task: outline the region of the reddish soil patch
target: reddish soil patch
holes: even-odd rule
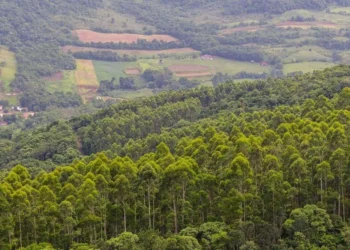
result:
[[[136,68],[128,68],[130,69],[126,69],[125,72],[127,75],[140,75],[141,73],[140,69]]]
[[[176,75],[176,76],[181,77],[191,78],[200,77],[211,75],[212,75],[210,67],[205,66],[201,65],[173,65],[168,68]]]
[[[24,112],[23,115],[24,119],[28,119],[28,118],[33,116],[36,114],[33,112]]]
[[[111,42],[120,43],[118,42],[126,43],[130,43],[137,42],[138,39],[143,39],[149,42],[151,42],[154,40],[162,41],[167,42],[171,42],[178,41],[177,39],[171,36],[167,35],[150,35],[130,34],[124,33],[120,34],[114,33],[100,33],[89,30],[75,30],[74,33],[78,37],[80,41],[88,43],[92,42],[96,42],[106,43]]]
[[[71,53],[79,52],[100,51],[112,51],[117,53],[120,54],[132,55],[137,56],[149,55],[170,54],[179,54],[194,53],[198,52],[198,51],[191,48],[180,48],[176,49],[160,50],[121,50],[105,49],[86,47],[82,47],[67,45],[62,48],[63,52],[66,53],[73,52]]]
[[[197,72],[195,73],[202,72],[206,72],[210,71],[210,67],[199,65],[173,65],[168,68],[174,73],[187,73],[192,72],[190,73]]]
[[[179,77],[192,78],[201,77],[214,75],[210,72],[188,72],[186,73],[177,73],[175,74]]]
[[[261,30],[266,26],[243,26],[245,27],[230,28],[221,30],[219,33],[223,35],[228,34],[230,34],[242,31],[247,32],[254,32],[260,30]]]
[[[51,76],[45,77],[44,78],[45,81],[51,81],[51,82],[55,81],[59,81],[63,80],[63,72],[61,71],[62,72],[55,73],[55,74]]]

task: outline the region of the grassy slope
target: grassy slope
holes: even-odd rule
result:
[[[71,70],[71,71],[66,70],[68,71],[63,71],[63,79],[59,81],[49,81],[47,85],[47,90],[51,92],[59,91],[68,92],[76,92],[77,90],[76,86],[75,71]]]
[[[5,94],[11,92],[10,83],[15,77],[15,76],[17,69],[17,65],[15,55],[13,52],[11,52],[5,48],[4,47],[0,47],[0,62],[5,62],[6,66],[0,68],[1,72],[0,77],[0,81],[4,82],[3,83],[3,89],[0,90],[0,99],[9,101],[10,105],[17,105],[18,103],[17,96],[9,96]]]
[[[108,62],[98,61],[94,61],[94,64],[96,72],[97,77],[99,81],[105,80],[109,80],[113,77],[116,77],[114,78],[119,79],[121,77],[125,77],[124,68],[126,67],[126,63],[120,62]]]
[[[302,71],[303,73],[312,72],[315,70],[319,70],[327,68],[328,67],[332,67],[336,65],[334,63],[324,62],[302,62],[300,63],[295,63],[285,64],[284,66],[284,70],[283,70],[285,74],[291,73],[293,72]]]
[[[0,68],[1,69],[0,80],[3,81],[4,85],[4,89],[6,92],[10,92],[10,88],[9,86],[10,82],[14,79],[16,71],[17,66],[15,56],[15,54],[9,51],[5,48],[4,47],[0,47],[0,62],[5,62],[6,64],[6,66]]]

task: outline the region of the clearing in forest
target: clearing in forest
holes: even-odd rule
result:
[[[107,43],[112,42],[117,43],[121,42],[122,43],[132,43],[136,42],[140,39],[147,40],[145,41],[151,42],[154,40],[162,41],[167,42],[175,42],[179,40],[169,35],[146,35],[136,34],[120,33],[122,34],[114,33],[100,33],[89,30],[75,30],[74,32],[78,37],[80,41],[88,43],[94,42],[96,43],[100,42],[103,43]]]
[[[95,68],[92,60],[76,60],[77,68],[75,72],[75,76],[78,89],[78,93],[83,97],[84,100],[89,99],[95,96],[98,88],[99,88],[99,83],[95,72]]]
[[[17,72],[17,64],[15,54],[7,49],[8,48],[2,47],[0,45],[0,99],[4,100],[8,100],[11,105],[17,105],[17,94],[13,93],[11,93],[10,83],[14,80],[16,72]]]
[[[169,70],[179,77],[185,77],[190,78],[201,77],[211,75],[213,74],[210,67],[202,65],[194,65],[188,64],[190,65],[182,64],[179,64],[175,65],[171,65],[169,68]]]
[[[286,28],[296,28],[309,29],[314,27],[325,28],[331,28],[336,29],[338,28],[336,24],[332,22],[326,21],[305,22],[287,21],[286,21],[276,25],[277,27]]]
[[[15,56],[15,54],[7,49],[3,47],[0,47],[0,80],[3,84],[2,89],[3,87],[3,91],[8,92],[10,92],[10,88],[9,85],[12,80],[14,80],[17,69],[17,64]]]
[[[131,56],[149,56],[168,55],[176,55],[193,54],[197,53],[200,54],[200,52],[191,48],[182,48],[163,50],[122,50],[104,49],[88,47],[83,47],[67,45],[62,48],[63,52],[67,53],[71,52],[72,53],[78,52],[101,51],[112,51],[121,55],[125,54]]]
[[[259,30],[261,30],[265,28],[265,26],[245,26],[241,27],[231,28],[224,29],[219,32],[220,35],[225,35],[234,33],[243,31],[244,32],[255,32]]]
[[[299,63],[292,63],[286,64],[285,63],[283,71],[285,75],[286,74],[294,72],[300,72],[307,73],[312,72],[315,70],[323,70],[323,69],[335,66],[335,64],[334,63],[326,62],[301,62]]]
[[[58,72],[51,76],[44,77],[44,80],[50,82],[60,81],[63,80],[64,76],[63,77],[63,72],[61,71],[59,72]]]
[[[75,76],[75,71],[73,70],[64,70],[64,71],[57,73],[54,75],[50,77],[45,77],[44,80],[46,80],[47,84],[47,90],[51,92],[60,91],[67,93],[65,92],[70,92],[75,93],[77,90],[77,86]]]
[[[128,68],[125,70],[125,74],[130,75],[140,75],[141,73],[140,69],[138,68]]]

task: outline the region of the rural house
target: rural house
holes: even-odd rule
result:
[[[260,63],[260,65],[265,67],[270,65],[269,64],[269,63],[265,61],[264,61]]]
[[[203,54],[200,58],[203,60],[213,60],[213,56],[206,54],[204,56]]]

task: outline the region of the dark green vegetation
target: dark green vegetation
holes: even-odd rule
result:
[[[127,55],[120,56],[116,53],[112,51],[98,51],[94,52],[92,51],[86,52],[80,51],[82,52],[77,52],[73,53],[73,56],[78,59],[95,60],[101,61],[118,62],[127,62],[136,61],[136,58],[134,57],[130,57]]]
[[[52,18],[56,15],[63,15],[76,13],[81,13],[81,11],[88,11],[90,7],[97,7],[100,1],[78,0],[72,6],[71,1],[50,2],[41,0],[27,1],[16,1],[4,0],[0,5],[1,22],[0,29],[1,38],[0,43],[8,47],[15,52],[18,64],[18,73],[16,79],[12,85],[14,88],[25,89],[29,87],[26,83],[32,79],[38,79],[34,77],[46,76],[54,73],[60,69],[74,69],[74,62],[71,57],[63,54],[60,50],[59,45],[67,44],[72,38],[70,30],[65,26],[69,24],[61,24]]]
[[[216,89],[208,88],[164,93],[137,101],[125,101],[95,114],[78,117],[68,122],[55,122],[45,128],[20,133],[1,128],[1,165],[23,164],[1,172],[0,197],[0,249],[10,249],[23,246],[29,249],[52,249],[51,245],[56,249],[224,249],[349,249],[350,245],[348,219],[350,215],[349,198],[349,174],[350,66],[339,66],[325,71],[281,79],[271,79],[249,82],[220,84]]]

